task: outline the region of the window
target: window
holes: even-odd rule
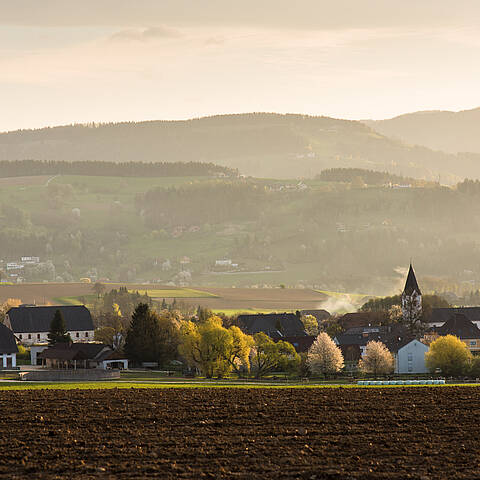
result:
[[[413,367],[411,363],[409,363],[408,366],[408,371],[409,373],[413,371]]]
[[[476,346],[476,340],[470,340],[470,346]]]
[[[410,363],[413,359],[413,353],[409,352],[411,353],[408,353],[408,360]]]
[[[39,338],[41,337],[39,333],[37,335],[37,339],[41,339]]]
[[[31,334],[28,334],[28,339],[31,339]]]
[[[19,334],[19,339],[22,340],[22,334]]]
[[[76,332],[76,336],[78,339],[79,335],[79,332]]]
[[[85,337],[88,337],[89,336],[87,331],[86,333],[85,331]]]

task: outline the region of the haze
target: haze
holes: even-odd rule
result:
[[[102,2],[44,1],[0,1],[0,131],[73,123],[160,119],[183,119],[213,114],[256,111],[294,112],[354,119],[381,119],[407,112],[428,109],[460,110],[480,105],[478,82],[480,75],[480,4],[475,1],[398,1],[380,0],[346,2],[306,1],[292,2],[282,1],[164,1],[142,0],[134,2],[106,0]]]

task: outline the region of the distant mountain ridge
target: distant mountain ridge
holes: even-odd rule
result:
[[[383,135],[399,139],[411,145],[422,145],[429,148],[450,153],[469,152],[480,154],[480,108],[456,112],[450,111],[421,111],[402,115],[391,119],[375,121],[367,120],[364,123]]]
[[[249,114],[223,115],[183,121],[159,121],[65,126],[35,130],[22,130],[0,134],[0,160],[13,160],[30,159],[64,161],[83,161],[88,160],[118,162],[140,161],[145,162],[208,162],[239,169],[240,173],[252,176],[278,178],[313,177],[326,168],[341,167],[374,169],[417,178],[437,179],[440,174],[443,182],[454,183],[463,177],[480,177],[480,158],[460,157],[430,150],[424,147],[412,147],[377,133],[362,122],[292,114],[251,113]]]

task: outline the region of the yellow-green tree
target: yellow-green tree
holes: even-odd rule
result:
[[[253,341],[251,337],[245,334],[237,327],[232,326],[228,330],[223,326],[221,318],[213,316],[202,322],[196,323],[189,321],[183,322],[180,328],[180,338],[179,351],[190,366],[197,368],[208,378],[225,376],[233,370],[240,374],[242,369],[249,370],[249,356]]]
[[[469,371],[472,360],[472,355],[466,344],[456,337],[452,335],[447,335],[438,338],[430,344],[430,349],[425,355],[426,366],[433,372],[438,368],[445,376],[455,376],[464,374]]]
[[[293,346],[289,343],[284,341],[275,342],[262,331],[254,335],[254,341],[251,360],[251,366],[255,373],[255,378],[260,378],[276,369],[291,372],[299,369],[301,361],[300,357]]]
[[[319,333],[319,327],[318,322],[315,316],[311,315],[303,315],[301,318],[303,324],[305,329],[306,333],[311,336],[317,336]]]

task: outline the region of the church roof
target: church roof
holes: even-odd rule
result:
[[[410,263],[410,265],[405,286],[404,290],[404,294],[408,295],[412,295],[413,291],[416,291],[417,294],[421,295],[421,292],[418,285],[412,265]]]

